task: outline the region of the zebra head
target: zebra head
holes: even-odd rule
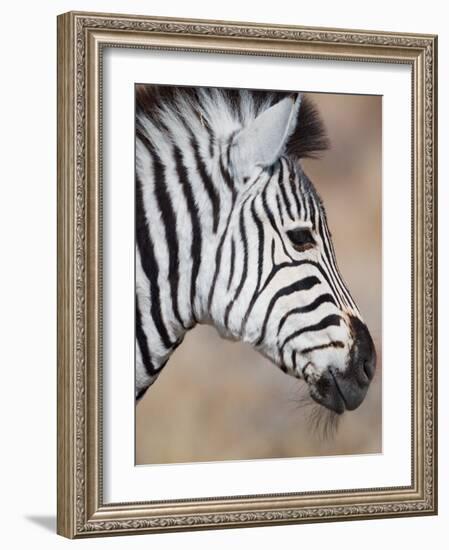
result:
[[[220,268],[210,290],[207,314],[223,336],[248,342],[285,372],[307,382],[311,397],[320,404],[337,413],[357,408],[364,399],[375,370],[376,356],[372,338],[338,269],[324,207],[314,187],[301,166],[301,159],[313,150],[323,148],[324,136],[321,123],[310,103],[300,95],[289,96],[259,111],[255,117],[221,143],[221,161],[236,191],[231,212],[219,243]]]

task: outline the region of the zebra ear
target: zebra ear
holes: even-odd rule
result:
[[[236,176],[241,180],[250,176],[256,167],[268,167],[275,163],[285,150],[289,138],[295,129],[301,101],[301,94],[288,96],[263,112],[248,126],[238,133],[234,139],[231,150],[231,159]]]

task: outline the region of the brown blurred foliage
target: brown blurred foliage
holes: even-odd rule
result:
[[[331,455],[381,452],[382,402],[382,376],[381,303],[382,281],[381,246],[381,172],[382,168],[381,149],[381,96],[309,94],[318,107],[328,132],[332,147],[318,160],[304,160],[305,170],[315,185],[324,202],[340,269],[358,305],[374,339],[378,356],[378,366],[375,378],[364,402],[357,410],[343,415],[336,432],[328,438],[310,425],[311,408],[300,407],[300,397],[305,391],[303,383],[285,374],[247,345],[222,340],[212,327],[198,326],[190,332],[136,409],[136,460],[138,464]]]

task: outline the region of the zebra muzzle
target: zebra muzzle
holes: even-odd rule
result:
[[[359,319],[351,319],[351,327],[354,338],[354,343],[350,351],[348,365],[343,372],[332,366],[327,367],[321,374],[310,386],[311,397],[318,403],[335,412],[341,414],[346,410],[352,411],[360,406],[364,399],[375,373],[376,363],[376,354],[373,342],[366,326]]]

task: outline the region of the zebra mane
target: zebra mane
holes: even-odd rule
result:
[[[181,125],[188,125],[193,132],[206,132],[214,138],[227,137],[249,123],[265,110],[291,94],[291,92],[286,92],[221,88],[202,88],[156,85],[136,84],[136,113],[138,124],[144,117],[148,117],[156,128],[163,129],[170,125],[166,123],[175,117]],[[295,159],[316,158],[320,152],[325,150],[330,146],[324,125],[318,112],[310,98],[303,96],[296,124],[287,144],[286,153]]]

